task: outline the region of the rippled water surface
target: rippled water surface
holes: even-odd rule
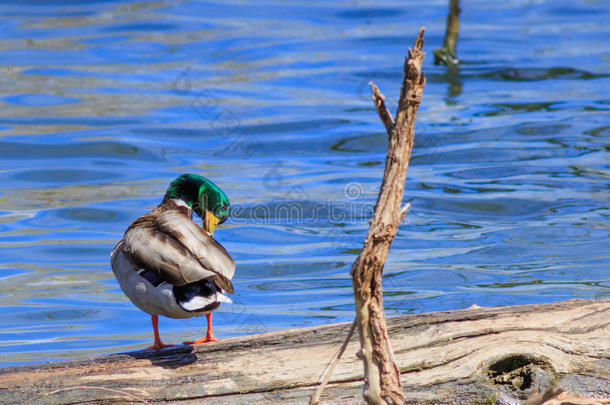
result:
[[[427,26],[425,70],[428,76],[405,195],[413,206],[393,245],[384,275],[387,311],[392,315],[470,307],[545,302],[574,298],[608,298],[610,292],[608,210],[610,115],[610,8],[605,1],[514,0],[502,2],[464,1],[459,49],[463,64],[456,71],[432,65],[432,50],[442,43],[447,1],[416,1],[271,2],[64,2],[61,6],[37,1],[1,6],[0,57],[0,366],[77,358],[140,348],[151,343],[150,318],[133,306],[121,292],[109,267],[109,252],[131,222],[159,202],[169,181],[184,172],[197,172],[212,179],[226,191],[234,206],[232,219],[214,234],[237,261],[235,305],[222,307],[215,315],[215,333],[221,337],[352,320],[353,308],[349,269],[363,241],[383,169],[387,138],[372,104],[367,84],[371,79],[384,91],[393,110],[399,90],[403,59],[420,26]],[[162,318],[161,335],[170,344],[201,336],[205,319],[173,320]]]

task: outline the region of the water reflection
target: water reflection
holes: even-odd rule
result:
[[[447,68],[445,77],[448,84],[447,98],[446,101],[449,106],[456,101],[452,100],[456,98],[462,93],[462,82],[460,78],[460,69],[459,65],[457,66],[452,66]]]

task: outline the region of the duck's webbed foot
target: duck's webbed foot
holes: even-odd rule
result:
[[[212,329],[212,315],[213,314],[210,313],[206,314],[206,316],[208,325],[207,329],[207,333],[205,337],[192,341],[184,342],[184,344],[189,344],[189,345],[205,343],[212,342],[216,342],[219,340],[218,339],[214,337]]]
[[[219,340],[213,336],[206,335],[205,337],[192,341],[184,342],[184,344],[189,344],[189,345],[205,343],[212,342],[216,342]]]
[[[148,347],[143,350],[160,350],[166,347],[170,347],[175,346],[170,344],[165,344],[161,341],[160,336],[158,330],[158,315],[151,315],[151,319],[153,327],[154,335],[154,341],[153,345]]]

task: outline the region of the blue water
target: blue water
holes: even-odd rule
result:
[[[388,315],[465,308],[474,303],[485,306],[547,302],[575,298],[608,298],[610,294],[609,252],[610,10],[606,1],[520,0],[493,2],[478,0],[464,2],[458,53],[464,64],[454,71],[432,65],[432,50],[441,45],[447,9],[446,0],[423,3],[414,1],[264,2],[63,2],[62,6],[36,1],[0,5],[0,366],[79,358],[141,348],[152,342],[150,318],[133,306],[121,292],[109,267],[109,252],[130,223],[158,203],[170,181],[182,172],[196,172],[212,179],[225,190],[233,204],[233,217],[214,234],[237,261],[235,306],[225,305],[213,316],[218,338],[351,320],[354,311],[349,269],[362,243],[383,170],[387,138],[370,98],[367,82],[373,80],[386,95],[389,108],[395,109],[405,55],[420,26],[427,26],[425,67],[428,80],[417,124],[416,142],[407,179],[405,199],[413,205],[394,242],[384,273],[385,303]],[[164,342],[176,343],[202,336],[205,319],[173,320],[162,318],[159,325]]]

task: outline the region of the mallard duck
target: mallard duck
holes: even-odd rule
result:
[[[134,221],[127,229],[123,237],[114,248],[111,254],[111,263],[113,271],[123,292],[139,309],[151,315],[154,334],[154,344],[147,349],[161,349],[170,345],[163,344],[158,333],[158,315],[173,318],[187,318],[205,314],[207,318],[207,333],[204,338],[184,343],[193,344],[216,341],[212,329],[212,312],[223,302],[232,302],[225,294],[235,292],[231,282],[235,269],[234,261],[223,247],[212,237],[215,227],[226,220],[229,214],[229,200],[223,191],[208,179],[195,174],[183,174],[171,182],[161,203],[150,212]],[[193,212],[202,219],[202,227],[198,226],[192,219]]]

